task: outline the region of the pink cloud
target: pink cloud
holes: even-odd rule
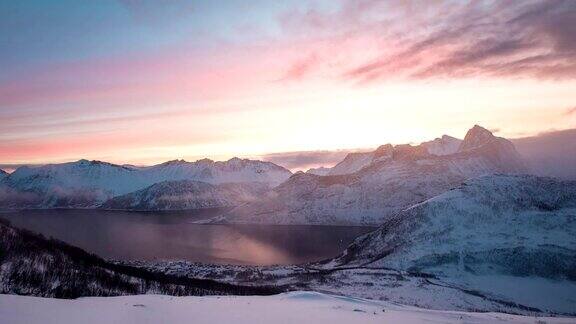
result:
[[[564,114],[564,115],[569,116],[576,114],[576,106],[574,107],[573,107],[566,109],[565,113]]]
[[[128,102],[135,104],[142,103],[167,103],[184,100],[196,100],[219,97],[232,93],[236,93],[271,78],[269,74],[271,60],[264,58],[260,48],[238,47],[216,48],[200,52],[186,48],[172,49],[168,51],[142,57],[119,57],[55,65],[0,85],[0,102],[5,106],[44,104],[59,102],[100,102],[104,100],[115,103]]]
[[[339,75],[345,80],[371,82],[393,78],[415,79],[446,78],[463,78],[479,76],[496,77],[550,79],[572,79],[576,77],[576,39],[570,21],[576,20],[576,1],[559,1],[490,2],[479,1],[473,2],[430,1],[424,4],[416,1],[360,1],[344,0],[337,10],[325,11],[312,7],[307,10],[293,10],[280,17],[279,21],[287,34],[308,36],[311,43],[332,41],[339,44],[336,51],[316,51],[318,63],[307,67],[306,74],[310,75],[334,66],[335,56],[340,62],[344,56],[347,64],[337,66],[332,73]],[[362,48],[357,43],[345,41],[360,38],[371,39],[363,44],[371,44]],[[299,67],[306,57],[299,58],[288,66]],[[363,52],[372,53],[364,56],[357,54]]]
[[[224,133],[215,134],[211,133],[206,133],[179,128],[175,128],[167,132],[163,129],[156,129],[168,121],[164,120],[155,126],[149,125],[147,131],[140,131],[136,128],[94,132],[80,132],[76,133],[68,132],[63,134],[11,141],[0,141],[0,155],[4,161],[32,161],[40,157],[45,161],[55,160],[65,157],[76,159],[81,158],[99,158],[108,152],[170,146],[189,145],[192,138],[194,143],[224,140],[228,136]],[[131,157],[124,156],[118,157],[123,161],[130,159]],[[163,130],[163,136],[157,136]]]
[[[307,75],[310,71],[316,70],[314,66],[318,64],[318,59],[314,53],[303,59],[295,62],[291,65],[285,75],[280,80],[297,80],[301,79]]]

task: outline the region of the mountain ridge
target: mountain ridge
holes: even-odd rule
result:
[[[337,172],[322,176],[310,174],[296,174],[277,187],[260,201],[243,205],[235,208],[215,221],[238,223],[248,222],[274,224],[339,224],[344,225],[355,224],[372,225],[381,223],[396,212],[437,195],[458,185],[467,179],[490,173],[523,173],[528,172],[512,143],[505,139],[486,135],[487,130],[476,126],[470,131],[471,135],[463,143],[471,143],[475,145],[461,145],[456,153],[445,155],[435,155],[430,153],[425,145],[382,145],[374,151],[366,153],[351,153],[338,165],[334,167]],[[366,160],[370,161],[354,172],[345,173],[343,165],[355,169]]]
[[[54,207],[96,207],[108,199],[142,189],[161,181],[194,180],[215,184],[233,182],[259,182],[266,183],[272,186],[279,184],[290,176],[291,172],[273,163],[246,159],[233,158],[227,161],[216,162],[207,159],[190,162],[179,160],[172,161],[149,167],[128,167],[100,161],[89,161],[84,159],[74,162],[33,167],[20,167],[11,174],[3,178],[0,183],[0,205],[14,208],[31,207],[49,208]]]

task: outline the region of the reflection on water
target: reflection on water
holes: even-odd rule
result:
[[[190,222],[212,217],[221,211],[210,210],[179,212],[134,212],[83,210],[32,210],[28,211],[1,213],[0,217],[8,219],[16,226],[26,228],[64,241],[106,258],[122,260],[185,260],[197,262],[265,265],[270,264],[293,264],[319,260],[335,256],[343,250],[354,238],[371,230],[373,228],[346,226],[299,226],[247,225],[199,225]]]

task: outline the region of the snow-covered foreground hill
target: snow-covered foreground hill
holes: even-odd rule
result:
[[[462,270],[466,268],[476,273],[506,270],[515,273],[526,271],[525,275],[542,274],[552,277],[563,276],[576,281],[576,181],[566,181],[550,178],[522,175],[491,175],[468,180],[459,187],[403,211],[381,226],[378,230],[357,239],[335,263],[343,265],[374,264],[405,270],[430,271],[441,273],[452,268]],[[487,268],[488,263],[495,266]]]
[[[387,221],[377,230],[355,240],[341,256],[323,266],[327,268],[358,267],[389,268],[416,273],[425,273],[453,286],[487,296],[549,311],[572,313],[576,308],[576,182],[532,176],[494,175],[471,179],[458,188],[407,209]],[[572,288],[564,294],[554,288],[562,285]]]
[[[334,324],[367,323],[401,323],[405,324],[426,323],[543,323],[574,323],[575,318],[560,318],[522,316],[498,313],[475,313],[428,310],[383,302],[329,295],[311,292],[293,292],[274,296],[261,297],[253,296],[235,297],[231,296],[213,297],[176,297],[153,295],[139,295],[135,296],[82,298],[74,300],[65,300],[7,295],[0,295],[0,312],[3,323],[18,324],[82,323],[87,324],[116,323],[196,323],[233,323],[237,324],[250,323],[330,323]]]

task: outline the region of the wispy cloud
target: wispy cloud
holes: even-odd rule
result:
[[[565,113],[564,114],[564,115],[569,116],[576,114],[576,106],[574,107],[573,107],[566,109]]]
[[[313,71],[318,63],[318,58],[315,54],[311,54],[304,58],[297,61],[293,62],[284,76],[279,80],[284,81],[297,80],[301,79],[306,76],[309,72]]]
[[[308,34],[323,33],[325,37],[343,45],[338,50],[339,54],[348,53],[350,64],[339,74],[345,79],[366,82],[391,78],[426,79],[480,76],[497,77],[523,77],[545,79],[576,79],[576,14],[576,2],[568,0],[546,0],[542,1],[473,1],[467,2],[437,1],[433,2],[405,1],[344,1],[339,11],[325,13],[312,9],[283,17],[284,25],[301,33],[303,28],[308,28]],[[369,35],[373,41],[363,48],[353,47],[347,48],[344,40]],[[319,61],[329,65],[333,63],[334,52],[325,51]],[[370,52],[372,47],[374,54],[367,58],[359,56],[358,52]]]

